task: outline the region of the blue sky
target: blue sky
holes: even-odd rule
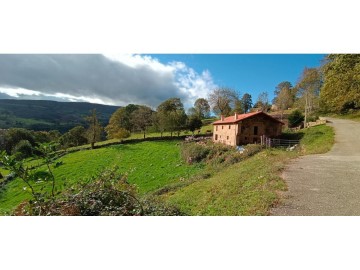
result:
[[[289,81],[295,85],[305,67],[319,67],[326,54],[153,54],[152,57],[159,59],[160,62],[165,63],[176,61],[184,62],[188,66],[193,68],[199,73],[204,70],[209,70],[215,84],[219,86],[225,86],[236,89],[242,94],[246,92],[251,93],[254,103],[260,92],[265,91],[269,93],[270,101],[273,97],[273,93],[277,84],[283,81]]]

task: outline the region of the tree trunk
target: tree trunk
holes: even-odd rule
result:
[[[145,140],[145,131],[144,129],[143,137]]]
[[[308,127],[306,126],[307,124],[307,113],[308,101],[307,92],[305,95],[305,105],[304,120],[304,128]]]
[[[91,142],[91,149],[94,149],[95,145],[95,142]]]

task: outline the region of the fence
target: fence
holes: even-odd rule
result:
[[[292,147],[296,145],[299,145],[300,141],[301,140],[295,140],[279,139],[269,138],[264,135],[262,136],[261,137],[261,145],[268,147]]]

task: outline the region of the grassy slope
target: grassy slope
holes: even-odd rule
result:
[[[195,166],[189,166],[183,163],[180,157],[179,148],[176,141],[160,141],[158,142],[144,142],[133,144],[119,145],[92,150],[79,151],[65,156],[60,159],[64,164],[53,170],[57,181],[56,186],[60,189],[64,188],[64,184],[70,185],[81,180],[87,180],[93,176],[97,175],[106,168],[117,165],[121,173],[127,173],[129,182],[138,185],[140,194],[155,190],[168,184],[179,182],[180,179],[187,178],[201,170]],[[30,198],[30,194],[22,190],[24,183],[19,179],[17,179],[8,184],[8,188],[0,195],[0,213],[11,209],[24,200]]]
[[[223,169],[206,180],[200,180],[178,190],[163,195],[169,202],[178,206],[189,215],[266,215],[270,207],[280,199],[276,192],[286,189],[285,183],[279,176],[279,172],[283,169],[286,162],[302,153],[309,154],[328,152],[333,143],[333,133],[331,128],[326,126],[318,126],[306,130],[303,135],[301,152],[289,152],[273,149],[262,152],[246,160]],[[58,187],[63,188],[64,183],[72,184],[82,179],[86,180],[108,167],[118,165],[121,172],[128,173],[129,182],[137,184],[141,193],[149,192],[170,184],[181,183],[180,179],[187,178],[204,170],[197,166],[189,166],[184,164],[180,158],[177,142],[162,141],[158,142],[144,142],[133,144],[113,146],[94,150],[79,151],[65,156],[61,159],[64,164],[54,170]],[[0,213],[11,209],[19,203],[31,196],[22,190],[23,184],[19,178],[9,184],[7,190],[0,195]]]
[[[353,120],[359,122],[360,122],[360,111],[357,111],[357,112],[346,114],[342,114],[344,115],[337,114],[329,115],[329,116],[337,118]]]
[[[171,203],[177,206],[189,215],[266,215],[271,207],[278,202],[279,198],[278,192],[286,189],[285,183],[279,176],[280,172],[288,161],[292,158],[299,156],[301,152],[288,152],[281,150],[271,149],[262,152],[242,162],[232,165],[210,178],[202,181],[196,182],[182,189],[167,195],[166,199]],[[305,130],[302,142],[302,152],[307,154],[324,153],[330,149],[334,141],[332,128],[327,126],[318,126]]]

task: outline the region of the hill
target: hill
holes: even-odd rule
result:
[[[62,102],[42,100],[22,100],[0,99],[0,129],[5,129],[15,127],[20,127],[35,130],[58,130],[63,133],[77,125],[85,125],[84,117],[89,115],[90,110],[95,108],[98,113],[100,122],[104,125],[106,125],[110,117],[119,107],[117,106],[112,106],[82,102]]]

